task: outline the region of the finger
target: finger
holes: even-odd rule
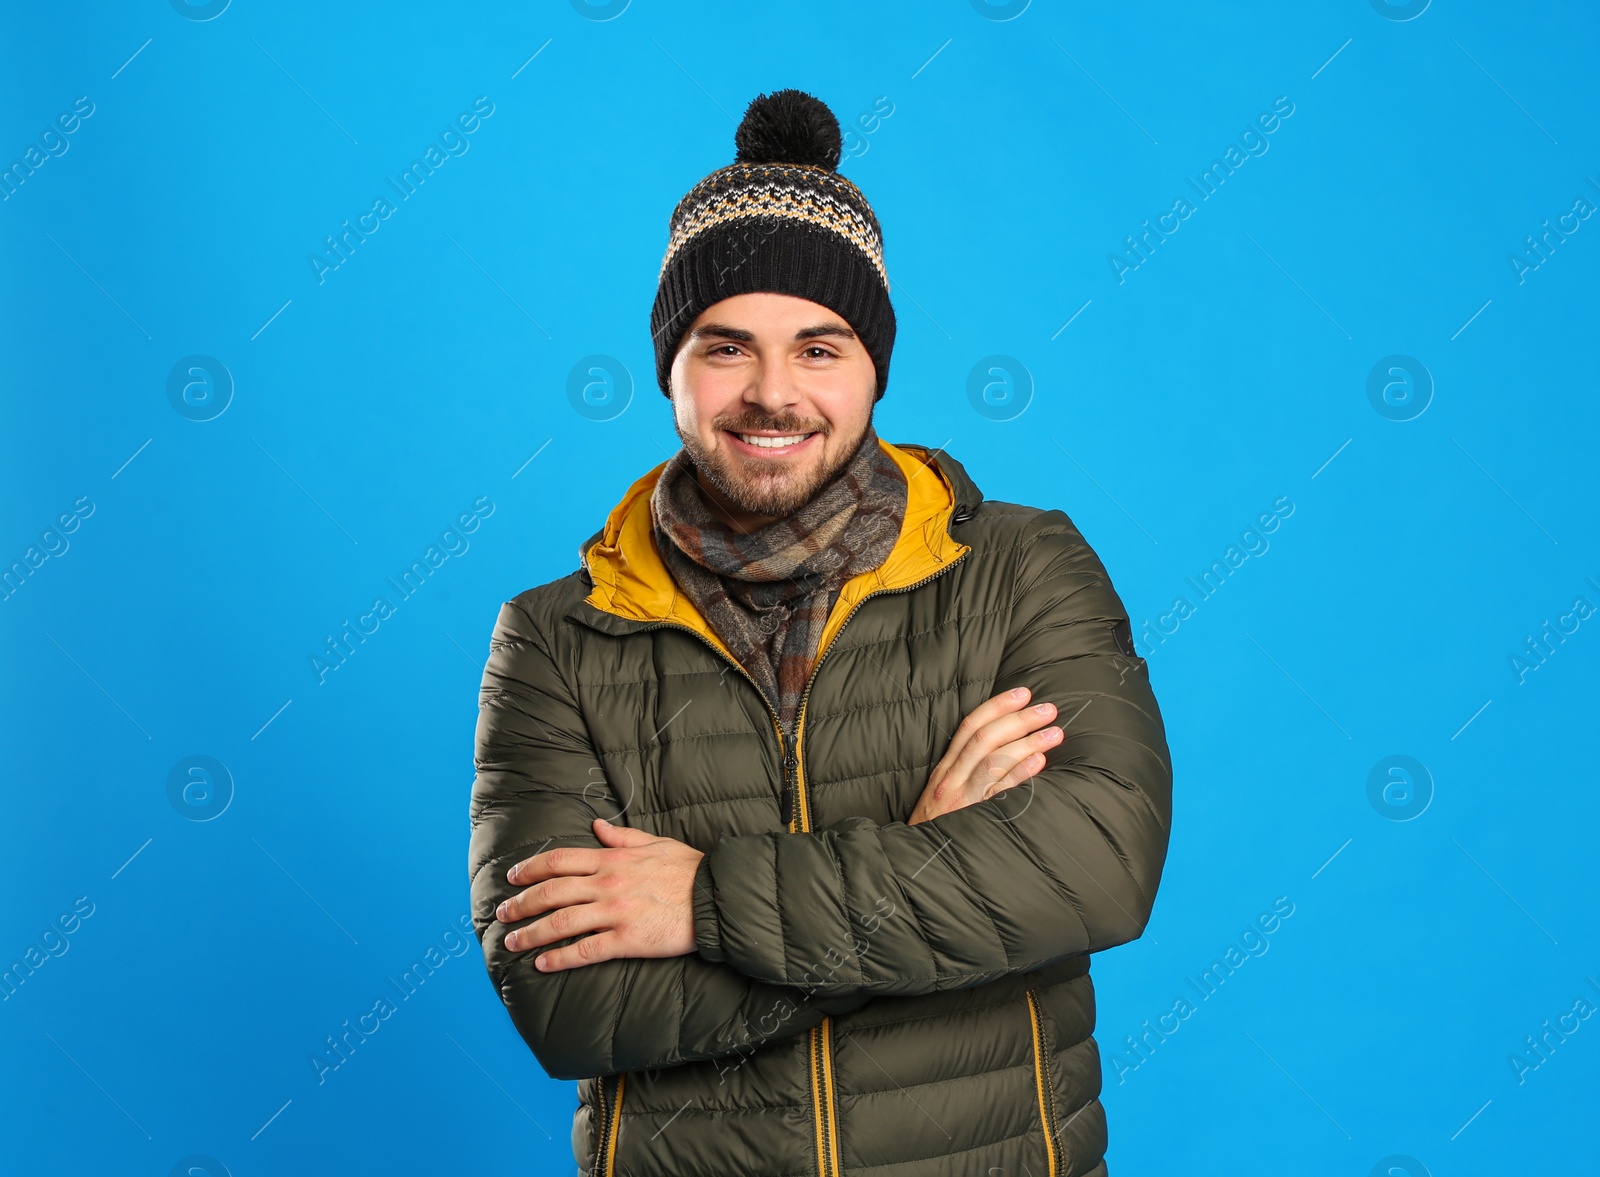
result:
[[[535,968],[547,972],[577,967],[615,958],[623,955],[619,938],[613,932],[602,932],[582,938],[570,945],[540,953],[534,960]]]
[[[632,827],[616,825],[603,818],[596,818],[593,822],[593,827],[599,840],[607,847],[634,847],[646,845],[659,840],[657,836]]]
[[[1053,747],[1060,739],[1059,735],[1050,739],[1040,740],[1061,729],[1051,728],[1009,745],[1000,751],[1017,758],[1009,770],[986,789],[983,795],[983,800],[1026,782],[1042,771],[1047,762],[1046,751],[1034,749]]]
[[[1044,767],[1044,752],[1062,740],[1062,728],[1049,727],[994,749],[978,761],[964,781],[964,790],[973,802],[987,798],[996,791],[1020,783]]]
[[[582,874],[592,874],[598,869],[600,860],[598,851],[582,847],[561,847],[538,854],[515,864],[508,872],[507,881],[516,885],[532,884],[557,875]]]
[[[501,902],[496,909],[496,919],[503,924],[510,924],[551,909],[599,899],[598,876],[576,875],[571,876],[557,876],[529,887]]]
[[[560,907],[530,924],[508,933],[504,946],[510,951],[517,952],[546,945],[565,938],[610,927],[611,923],[601,904],[591,902]]]
[[[1061,744],[1065,737],[1063,726],[1051,726],[1032,733],[997,750],[1016,761],[995,784],[993,791],[1014,786],[1032,778],[1046,766],[1049,752]]]
[[[973,734],[950,766],[950,773],[959,779],[967,780],[980,773],[980,764],[997,750],[1041,727],[1055,717],[1056,709],[1053,703],[1045,702],[1032,705],[1021,711],[999,715],[985,724]],[[991,779],[1010,767],[1008,762],[998,765],[989,775]]]
[[[987,797],[998,780],[1014,766],[1015,761],[1038,747],[1053,745],[1059,738],[1059,728],[1032,733],[1040,742],[1024,746],[1017,738],[1028,739],[1031,731],[1055,715],[1054,705],[1046,703],[1027,708],[1024,712],[1003,713],[991,720],[969,738],[963,748],[935,767],[925,788],[931,808],[941,813],[965,807]],[[1017,743],[1017,747],[1006,751],[1009,743]]]
[[[959,757],[975,734],[991,721],[1010,712],[1015,712],[1024,707],[1031,693],[1028,687],[1018,687],[992,697],[982,703],[964,718],[959,725],[941,762],[953,763]]]

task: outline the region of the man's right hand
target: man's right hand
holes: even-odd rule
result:
[[[1026,706],[1031,691],[1020,687],[984,701],[960,723],[946,753],[933,770],[907,824],[916,824],[968,806],[1026,781],[1045,766],[1044,751],[1061,741],[1062,728],[1053,726],[1036,731],[1057,713],[1053,703]]]

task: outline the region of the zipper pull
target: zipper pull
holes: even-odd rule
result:
[[[793,821],[796,783],[795,771],[798,766],[797,757],[791,754],[785,756],[783,763],[784,773],[780,812],[781,819],[786,827]]]

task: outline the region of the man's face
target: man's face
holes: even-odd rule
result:
[[[870,422],[876,387],[876,369],[864,346],[843,318],[820,304],[788,295],[762,292],[742,294],[718,302],[699,314],[681,340],[670,379],[676,431],[695,466],[699,484],[725,510],[734,529],[745,533],[797,511],[855,455]]]

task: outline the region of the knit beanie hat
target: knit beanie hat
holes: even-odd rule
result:
[[[842,143],[838,120],[823,102],[807,93],[787,88],[751,101],[735,133],[736,161],[709,174],[687,193],[673,211],[651,319],[659,388],[670,397],[670,371],[681,339],[703,309],[741,293],[773,292],[801,297],[832,309],[854,330],[876,367],[876,402],[885,391],[896,326],[883,259],[881,229],[867,199],[853,183],[836,172]]]

